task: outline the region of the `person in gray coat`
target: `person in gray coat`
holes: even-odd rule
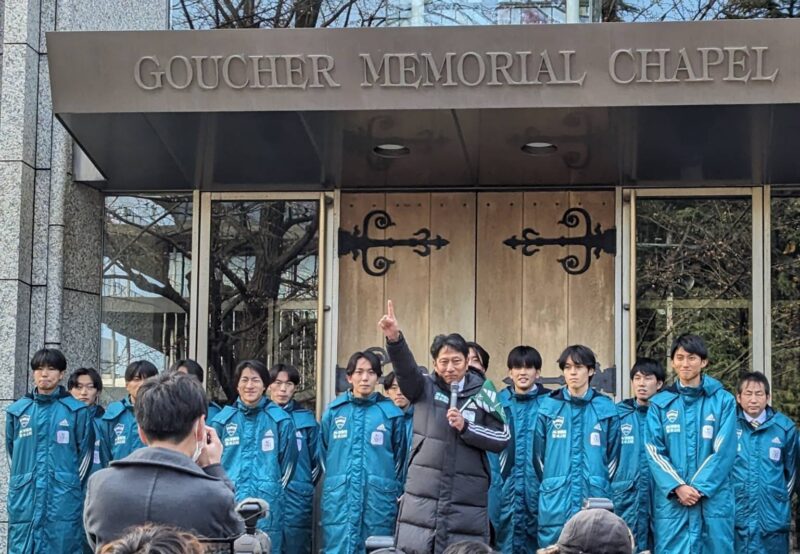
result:
[[[235,510],[234,488],[221,465],[222,445],[215,431],[205,425],[207,402],[203,388],[194,377],[179,373],[174,373],[148,378],[138,391],[135,411],[141,439],[147,446],[122,459],[113,461],[108,468],[98,471],[88,481],[84,510],[84,523],[89,544],[95,550],[106,543],[121,537],[128,528],[146,523],[167,524],[209,539],[225,539],[240,536],[244,531],[243,522]]]
[[[436,336],[431,347],[435,372],[429,376],[422,372],[403,337],[392,304],[389,300],[387,313],[378,323],[387,340],[387,351],[392,362],[400,388],[414,407],[412,442],[405,490],[401,500],[395,537],[396,547],[408,554],[441,554],[450,544],[467,540],[489,542],[489,523],[487,509],[489,481],[489,467],[486,451],[501,452],[509,442],[510,435],[504,412],[497,400],[493,385],[480,372],[468,369],[469,348],[464,338],[457,334]]]

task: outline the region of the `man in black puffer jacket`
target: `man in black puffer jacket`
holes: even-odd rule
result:
[[[449,544],[465,540],[489,541],[489,527],[487,505],[490,474],[486,451],[501,452],[510,440],[509,428],[491,405],[493,400],[481,394],[485,378],[476,371],[468,371],[467,359],[469,351],[466,341],[458,334],[436,336],[431,347],[435,372],[429,376],[421,371],[403,337],[389,300],[387,313],[378,323],[387,340],[387,350],[402,392],[414,406],[413,432],[407,480],[399,511],[395,545],[407,554],[441,554]],[[449,408],[454,384],[456,389],[456,408]]]

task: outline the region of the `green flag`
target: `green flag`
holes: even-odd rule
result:
[[[473,402],[477,407],[494,416],[505,424],[507,423],[504,409],[498,400],[498,394],[494,385],[490,379],[486,379],[481,389],[466,402],[462,408],[463,409]]]

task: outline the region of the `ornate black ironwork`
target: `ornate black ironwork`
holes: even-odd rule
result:
[[[380,239],[370,237],[369,232],[371,223],[377,230],[384,230],[395,225],[389,214],[382,210],[374,210],[366,214],[362,225],[363,233],[356,224],[352,232],[339,228],[338,243],[338,253],[340,257],[351,254],[356,261],[361,254],[362,268],[371,276],[382,276],[387,273],[394,261],[384,256],[378,256],[370,263],[367,255],[368,249],[381,247],[392,248],[402,246],[412,247],[415,253],[423,257],[429,256],[433,247],[438,251],[450,242],[439,235],[432,239],[430,229],[422,228],[415,232],[411,238],[401,239],[386,238]]]
[[[584,246],[583,260],[573,253],[557,260],[568,274],[576,275],[586,272],[590,268],[592,253],[597,260],[602,252],[612,255],[616,255],[616,228],[611,228],[603,231],[599,222],[592,231],[591,215],[583,208],[574,207],[566,210],[558,223],[568,228],[577,228],[582,222],[585,226],[585,232],[583,236],[550,238],[542,237],[534,228],[524,228],[519,239],[516,234],[503,243],[515,250],[520,246],[524,256],[531,256],[540,251],[542,247],[551,245],[564,246]]]

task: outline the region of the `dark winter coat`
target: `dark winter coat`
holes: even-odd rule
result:
[[[470,399],[482,389],[485,378],[477,372],[468,371],[462,389],[458,394],[457,405],[464,415],[465,425],[461,433],[448,425],[446,414],[449,408],[450,388],[437,374],[425,375],[417,365],[403,337],[396,342],[389,342],[387,348],[401,390],[414,406],[413,433],[407,479],[400,507],[396,536],[397,546],[407,554],[440,553],[450,544],[462,540],[489,541],[489,525],[487,513],[487,502],[490,474],[486,451],[500,452],[507,446],[510,436],[508,427],[501,420],[477,407]]]

